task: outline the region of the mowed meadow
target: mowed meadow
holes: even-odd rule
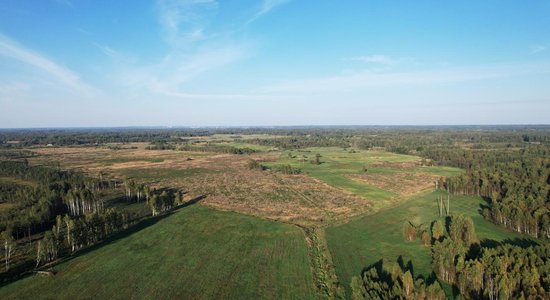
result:
[[[274,222],[230,212],[222,212],[196,204],[181,209],[133,233],[102,245],[68,260],[54,267],[55,276],[32,275],[0,288],[0,299],[34,299],[38,298],[59,299],[126,299],[130,298],[153,299],[159,298],[178,299],[315,299],[315,290],[303,231],[296,226]]]

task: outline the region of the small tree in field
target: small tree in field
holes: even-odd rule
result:
[[[321,164],[320,157],[321,159],[321,156],[318,152],[315,156],[314,164],[319,165]]]
[[[402,282],[404,294],[407,299],[411,298],[413,293],[414,287],[414,281],[411,273],[409,269],[408,271],[405,272],[402,279]]]
[[[423,231],[421,237],[422,242],[424,246],[429,246],[431,243],[431,238],[430,234],[426,231]]]
[[[439,240],[444,236],[444,232],[445,228],[443,222],[440,220],[436,220],[432,225],[432,238],[435,240]]]
[[[416,229],[413,224],[409,223],[411,222],[406,222],[404,226],[404,236],[406,241],[413,241],[416,237],[416,233],[417,235]]]

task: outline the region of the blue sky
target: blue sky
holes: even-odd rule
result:
[[[284,0],[231,1],[201,0],[115,1],[99,0],[9,0],[0,2],[0,127],[157,126],[337,125],[550,124],[550,1],[342,1]]]

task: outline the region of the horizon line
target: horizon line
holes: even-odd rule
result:
[[[261,129],[278,128],[306,128],[310,127],[323,128],[351,128],[386,127],[540,127],[550,127],[550,123],[497,123],[493,124],[361,124],[338,125],[334,124],[328,125],[311,124],[305,125],[203,125],[199,126],[189,125],[178,125],[174,126],[166,125],[131,125],[109,126],[57,126],[35,127],[0,127],[0,131],[21,130],[75,130],[98,129],[230,129],[234,128],[241,129],[252,129],[257,128]]]

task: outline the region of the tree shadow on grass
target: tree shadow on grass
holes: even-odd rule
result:
[[[78,250],[69,256],[61,258],[53,262],[40,267],[41,268],[29,270],[35,265],[33,260],[26,261],[22,264],[15,266],[8,272],[0,274],[0,288],[14,282],[32,275],[39,270],[47,270],[55,274],[54,267],[84,255],[120,240],[138,232],[155,224],[161,220],[175,213],[182,208],[193,205],[206,198],[206,195],[201,195],[190,200],[180,205],[175,207],[170,211],[160,215],[146,217],[140,220],[135,224],[126,229],[119,232],[95,244]]]

